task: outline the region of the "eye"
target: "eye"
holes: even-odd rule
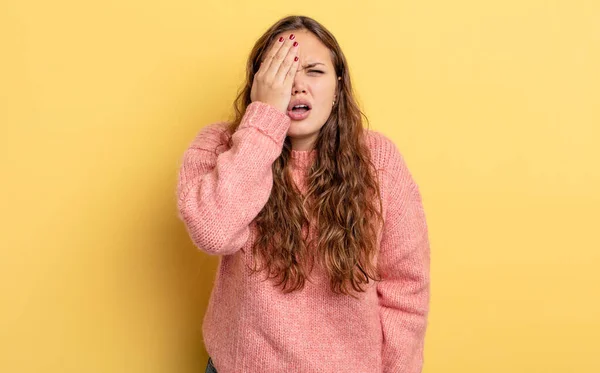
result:
[[[313,72],[317,73],[321,73],[322,75],[323,71],[317,70],[310,70],[307,72],[311,73]]]

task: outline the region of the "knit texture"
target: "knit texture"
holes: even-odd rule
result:
[[[262,102],[253,102],[247,107],[240,125],[233,135],[226,134],[226,122],[212,123],[200,130],[183,155],[177,187],[178,212],[194,244],[205,253],[219,256],[218,268],[202,328],[205,347],[219,373],[260,372],[337,373],[341,372],[374,373],[421,373],[424,360],[424,344],[430,297],[430,249],[427,225],[420,192],[401,154],[393,142],[381,133],[366,129],[365,133],[381,186],[385,221],[378,237],[377,263],[384,281],[368,283],[364,293],[358,293],[359,299],[333,293],[330,289],[325,269],[316,264],[303,290],[285,294],[262,274],[252,274],[247,266],[252,263],[251,248],[255,238],[252,222],[267,202],[273,186],[272,164],[280,156],[291,119],[274,107]],[[309,151],[292,150],[291,167],[293,178],[301,190],[306,190],[305,174],[318,153],[316,149]],[[225,144],[228,135],[233,139],[231,149]],[[309,240],[317,233],[311,224]]]

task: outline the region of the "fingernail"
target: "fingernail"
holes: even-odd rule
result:
[[[290,34],[289,38],[292,40],[296,37],[295,36],[294,34]]]
[[[295,47],[299,44],[298,43],[296,40],[293,44],[294,48]]]
[[[281,37],[277,40],[280,42],[281,42],[285,39],[282,37]]]
[[[296,56],[294,59],[294,61],[298,61],[299,58]]]

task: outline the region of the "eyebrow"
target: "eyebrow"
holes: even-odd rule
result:
[[[314,62],[316,63],[311,63],[304,66],[303,68],[310,68],[320,64],[320,65],[324,65],[325,67],[325,64],[320,62]]]

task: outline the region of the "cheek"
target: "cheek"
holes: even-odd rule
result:
[[[319,82],[321,83],[316,83],[312,85],[312,93],[316,100],[320,105],[327,105],[331,106],[335,92],[334,91],[334,87],[328,82]]]

